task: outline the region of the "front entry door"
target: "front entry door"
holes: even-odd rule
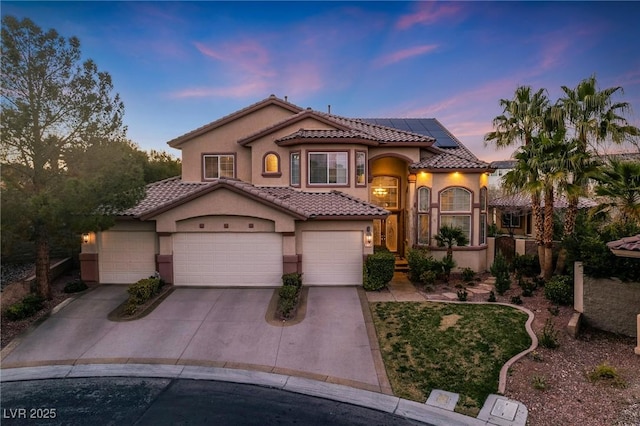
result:
[[[388,216],[386,220],[382,220],[378,219],[374,220],[374,244],[384,246],[391,252],[397,252],[399,244],[398,213],[393,213]]]

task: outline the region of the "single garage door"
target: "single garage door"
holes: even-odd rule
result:
[[[303,284],[308,285],[362,285],[363,240],[362,231],[332,231],[328,232],[312,231],[303,232],[302,239],[303,253],[302,258],[303,274]]]
[[[282,247],[282,238],[280,234],[274,233],[178,233],[174,235],[173,245],[174,279],[176,285],[203,286],[271,286],[280,285],[283,268]]]
[[[156,249],[156,237],[155,232],[107,231],[99,234],[100,238],[99,271],[101,283],[118,284],[132,284],[143,278],[153,275],[156,269],[155,259]]]

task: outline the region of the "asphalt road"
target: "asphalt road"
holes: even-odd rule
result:
[[[0,422],[5,425],[230,425],[421,425],[425,424],[391,414],[343,403],[260,386],[201,380],[146,378],[117,378],[76,378],[1,383]]]

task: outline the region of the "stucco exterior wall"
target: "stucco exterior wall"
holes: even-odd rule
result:
[[[187,219],[219,215],[235,216],[240,213],[271,221],[275,224],[275,232],[293,232],[295,228],[295,221],[290,215],[224,188],[213,191],[187,203],[174,208],[153,218],[156,222],[156,232],[177,232],[177,223]],[[205,222],[205,227],[202,232],[213,232],[212,228],[207,230]],[[215,222],[211,222],[212,227]]]
[[[623,282],[617,279],[597,279],[585,275],[583,282],[583,315],[588,324],[602,330],[634,337],[637,335],[637,317],[640,313],[640,282]]]
[[[292,115],[292,112],[276,105],[269,105],[264,108],[230,122],[207,133],[194,138],[181,146],[182,152],[182,180],[198,182],[202,180],[202,153],[236,153],[236,178],[248,182],[252,182],[251,153],[250,148],[240,146],[236,141],[257,132]]]

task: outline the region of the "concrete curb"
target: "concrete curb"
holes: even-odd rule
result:
[[[434,425],[461,426],[470,426],[491,425],[491,423],[450,411],[384,394],[300,377],[254,371],[187,365],[145,364],[80,364],[76,365],[55,365],[1,369],[0,382],[13,382],[52,379],[98,377],[140,377],[220,381],[255,385],[274,388],[295,393],[327,399],[381,411]]]

